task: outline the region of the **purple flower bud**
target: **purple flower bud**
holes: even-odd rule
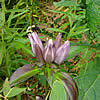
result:
[[[32,39],[32,34],[28,34],[28,37],[31,43],[32,52],[33,52],[36,57],[35,51],[34,47],[35,49],[35,42],[33,38]]]
[[[61,64],[66,58],[68,54],[69,50],[69,44],[70,46],[69,41],[65,41],[65,43],[59,47],[57,51],[56,52],[56,56],[55,61],[57,64]]]
[[[43,46],[41,41],[36,32],[31,33],[33,34],[28,34],[29,39],[31,43],[32,51],[36,57],[35,48],[35,43],[36,45],[37,43],[43,52]]]
[[[57,64],[61,64],[66,58],[68,54],[69,50],[69,41],[66,41],[62,46],[61,43],[61,33],[58,34],[54,42],[54,44],[51,38],[50,40],[47,39],[45,48],[43,51],[43,46],[41,41],[38,36],[36,32],[32,32],[31,34],[28,34],[29,39],[31,43],[32,50],[35,56],[37,57],[38,61],[40,61],[43,65],[44,62],[49,63],[53,62],[54,60]]]
[[[35,44],[35,49],[36,57],[38,60],[39,61],[43,63],[44,62],[43,53],[41,49],[38,44]]]
[[[52,39],[51,39],[47,41],[44,52],[44,58],[47,63],[50,63],[54,60],[55,56],[55,49]]]
[[[38,96],[37,95],[35,100],[44,100],[42,97]]]
[[[61,33],[59,33],[56,38],[54,42],[54,44],[57,50],[61,45]]]

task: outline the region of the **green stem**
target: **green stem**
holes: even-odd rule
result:
[[[6,65],[5,65],[8,78],[10,76],[9,73],[8,64],[7,59],[7,55],[5,43],[3,35],[4,31],[3,33],[3,28],[2,30],[1,37],[3,45],[4,57],[5,57]]]
[[[46,78],[46,86],[45,93],[47,96],[48,92],[48,86],[49,88],[48,83],[48,78],[47,80],[48,76],[47,78],[46,75],[47,73],[48,75],[47,68],[49,68],[49,64],[46,64],[44,68],[44,74]]]

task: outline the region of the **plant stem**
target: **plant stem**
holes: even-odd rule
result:
[[[2,31],[1,36],[3,47],[4,55],[6,64],[5,67],[6,67],[7,77],[9,77],[9,71],[8,66],[7,55],[6,48],[3,35],[4,31],[3,33],[3,28]]]
[[[45,74],[48,74],[47,68],[49,67],[49,64],[46,64],[44,68],[44,74],[46,78],[46,84],[45,95],[49,94],[48,93],[48,88],[49,86],[48,85],[48,80],[49,82],[48,77],[49,76]]]

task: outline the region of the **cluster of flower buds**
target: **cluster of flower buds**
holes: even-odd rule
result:
[[[68,40],[64,42],[65,43],[61,45],[61,33],[58,34],[54,42],[53,43],[52,39],[47,40],[49,39],[47,39],[46,44],[44,49],[41,41],[37,34],[37,32],[31,32],[33,33],[29,33],[28,36],[31,43],[32,51],[38,60],[39,61],[43,64],[44,63],[49,63],[49,64],[53,62],[57,63],[58,64],[64,63],[63,62],[66,58],[68,54],[69,50],[69,45],[70,45]]]

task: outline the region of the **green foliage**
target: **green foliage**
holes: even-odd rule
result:
[[[42,85],[43,83],[43,86],[46,86],[46,80],[45,75],[37,75],[35,76]]]
[[[59,6],[66,6],[64,7],[71,6],[76,6],[77,4],[77,0],[62,0],[59,2],[53,4],[58,7]]]
[[[19,68],[14,72],[10,78],[10,85],[14,85],[19,83],[20,82],[24,81],[36,74],[42,71],[40,70],[36,67],[37,68],[32,68],[35,67],[34,64],[27,64],[29,65],[24,65],[24,66]]]
[[[72,58],[74,56],[76,55],[74,54],[79,54],[80,52],[81,51],[85,49],[87,47],[85,46],[71,46],[70,49],[70,51],[67,59]]]
[[[16,70],[16,68],[25,64],[28,64],[28,61],[24,60],[22,55],[27,56],[28,54],[33,56],[32,52],[30,47],[25,45],[28,41],[24,41],[26,40],[26,34],[27,36],[26,29],[27,27],[32,24],[32,20],[31,15],[34,11],[35,12],[34,15],[37,14],[38,14],[38,10],[37,10],[33,8],[32,7],[35,4],[34,8],[36,5],[36,3],[34,1],[32,4],[31,0],[29,2],[27,1],[25,2],[21,0],[19,1],[15,0],[13,3],[11,0],[7,1],[6,0],[2,0],[1,2],[0,0],[0,11],[1,15],[0,20],[0,71],[0,88],[2,85],[3,79],[6,77],[10,77],[12,73],[12,71]],[[21,51],[21,47],[22,49],[24,51]],[[32,6],[28,6],[31,5],[33,5]],[[18,51],[19,53],[19,54],[17,53]],[[26,51],[26,55],[25,53]]]
[[[54,6],[56,6],[56,10],[55,8],[51,6],[51,0],[23,0],[13,0],[15,1],[9,0],[0,0],[0,89],[2,88],[1,92],[0,93],[4,92],[3,93],[4,98],[9,98],[18,95],[17,97],[21,98],[21,93],[25,90],[27,86],[23,86],[24,88],[17,88],[15,87],[11,88],[10,86],[11,84],[14,85],[19,83],[20,82],[24,81],[34,75],[38,80],[36,83],[29,87],[33,89],[38,85],[38,81],[40,83],[45,87],[46,87],[46,94],[49,90],[48,96],[50,95],[50,100],[56,100],[61,97],[61,100],[66,100],[66,96],[65,89],[61,81],[55,81],[58,78],[56,74],[50,76],[50,71],[51,71],[48,67],[47,72],[48,72],[47,76],[49,79],[53,77],[54,84],[53,85],[52,90],[51,88],[49,89],[47,85],[45,76],[44,76],[42,71],[42,73],[40,73],[42,68],[38,69],[36,65],[35,68],[29,69],[26,70],[25,67],[19,68],[21,66],[32,63],[33,64],[36,59],[31,58],[35,55],[33,55],[27,35],[26,31],[27,27],[33,24],[43,26],[41,23],[46,25],[43,30],[41,28],[39,34],[42,37],[53,36],[49,38],[54,38],[56,37],[56,33],[60,32],[62,33],[63,41],[67,39],[70,40],[70,51],[67,58],[68,62],[63,63],[60,67],[57,64],[57,70],[58,68],[59,72],[63,69],[65,73],[64,67],[68,68],[67,73],[73,77],[77,83],[79,91],[79,95],[78,99],[81,100],[99,100],[100,96],[99,94],[100,92],[99,86],[100,80],[100,70],[99,66],[100,56],[100,0],[55,0],[59,2],[54,1]],[[49,7],[48,11],[52,11],[43,16],[43,11],[47,12],[46,11],[48,5]],[[9,84],[8,79],[6,79],[6,77],[10,77],[12,74],[12,81],[10,81],[10,85]],[[25,92],[28,94],[30,92],[31,96],[29,97],[33,99],[33,93],[34,92],[30,91]],[[77,56],[79,56],[78,60],[80,61],[76,63],[75,65],[74,61],[73,56],[77,60]],[[54,16],[60,17],[56,19],[56,21]],[[53,19],[53,21],[48,20],[48,18]],[[52,24],[53,22],[53,27],[48,27]],[[42,39],[43,43],[45,40],[43,37]],[[49,26],[47,22],[47,21],[50,21]],[[52,31],[52,33],[48,33],[48,31]],[[15,71],[15,75],[11,73]],[[64,27],[68,27],[64,30],[63,29]],[[62,10],[58,10],[61,9],[62,5],[63,6]],[[73,60],[70,63],[69,60]],[[76,67],[77,71],[75,70],[73,71]],[[50,85],[51,83],[51,79],[49,83]],[[64,11],[66,8],[68,10]],[[50,90],[51,89],[51,94],[50,94]],[[53,8],[52,10],[49,8]],[[58,27],[54,26],[58,25]],[[39,75],[35,74],[39,73]],[[51,16],[48,15],[51,14]],[[54,69],[56,69],[55,66]],[[1,93],[0,96],[1,98]]]
[[[48,30],[55,31],[55,32],[59,32],[68,33],[64,31],[63,30],[54,28],[48,28]]]
[[[0,47],[0,65],[1,65],[3,58],[4,54],[3,45],[1,42]]]
[[[63,85],[62,82],[56,80],[53,85],[50,96],[49,100],[66,100],[67,98],[65,90]]]
[[[10,90],[10,86],[8,80],[8,78],[7,78],[4,83],[3,86],[3,90],[2,90],[5,97],[7,95]]]
[[[92,0],[95,4],[100,6],[100,0]]]
[[[57,4],[54,3],[56,7],[57,6],[60,4],[61,8],[62,6],[66,7],[66,4],[66,2],[70,2],[71,2],[71,3],[68,3],[67,3],[68,5],[67,6],[69,6],[69,8],[67,8],[68,10],[66,12],[57,10],[49,10],[56,13],[62,14],[64,15],[60,17],[59,20],[63,20],[65,17],[65,20],[67,16],[68,17],[67,21],[68,19],[67,23],[62,24],[60,27],[56,29],[57,28],[49,28],[52,29],[54,31],[58,31],[59,28],[59,32],[61,30],[63,30],[61,29],[65,26],[69,26],[66,30],[65,29],[63,33],[67,34],[64,36],[66,37],[67,36],[68,39],[77,37],[77,39],[78,37],[79,39],[83,32],[86,33],[89,31],[89,28],[87,28],[87,24],[85,22],[85,9],[82,9],[79,5],[78,7],[79,4],[80,2],[76,0],[72,1],[74,2],[71,1],[65,0],[60,1],[64,3],[63,4],[59,2],[55,3]],[[72,2],[73,3],[74,3],[74,5],[71,5],[71,8],[70,5]],[[75,2],[78,4],[77,6],[76,4],[75,6]],[[69,20],[69,24],[68,22]]]
[[[91,30],[91,31],[95,31],[100,28],[100,9],[99,11],[100,7],[100,4],[99,6],[100,1],[96,1],[92,0],[94,1],[90,3],[87,5],[86,13],[87,11],[86,15],[88,23],[87,23],[89,27]]]
[[[79,91],[79,100],[85,100],[89,99],[94,100],[99,100],[100,96],[99,94],[100,90],[100,88],[97,87],[99,87],[100,79],[100,69],[99,64],[100,58],[97,57],[95,60],[95,61],[88,62],[90,63],[86,66],[85,65],[86,69],[84,73],[84,74],[81,75],[76,78],[75,79],[78,85]]]
[[[18,51],[21,47],[24,53],[25,51],[28,55],[29,54],[33,56],[33,54],[29,47],[25,45],[26,44],[22,42],[25,40],[20,40],[22,41],[18,40],[16,42],[15,40],[13,44],[15,45],[15,46]]]
[[[5,82],[4,82],[2,91],[4,95],[4,98],[7,98],[15,96],[23,92],[23,90],[24,92],[26,88],[19,88],[15,87],[11,88],[9,82],[8,83],[8,78],[6,78]]]

